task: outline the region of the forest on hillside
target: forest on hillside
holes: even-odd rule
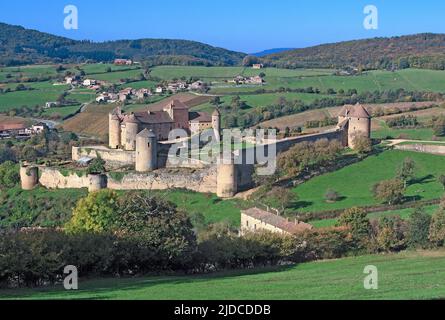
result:
[[[441,70],[445,70],[445,34],[419,34],[413,35],[388,38],[379,38],[342,42],[322,45],[301,49],[292,50],[266,56],[262,61],[269,66],[285,68],[337,68],[354,67],[366,70],[379,69],[394,69],[419,68]]]

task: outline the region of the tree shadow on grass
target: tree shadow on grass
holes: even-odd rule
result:
[[[432,175],[430,174],[420,178],[416,178],[412,179],[409,183],[409,185],[420,184],[424,184],[429,183],[437,181],[436,180],[434,175]]]
[[[288,271],[296,266],[294,265],[286,265],[288,266],[268,267],[258,268],[247,270],[232,270],[206,274],[196,275],[180,275],[143,277],[113,278],[90,279],[79,282],[79,290],[73,291],[64,290],[61,284],[50,287],[35,289],[1,290],[0,293],[3,299],[18,299],[22,300],[33,299],[40,299],[51,300],[55,299],[78,300],[91,300],[126,299],[125,294],[121,294],[116,291],[129,292],[139,290],[134,297],[129,296],[129,298],[138,299],[154,300],[162,298],[148,292],[142,298],[140,290],[149,289],[153,287],[165,285],[171,286],[185,284],[194,284],[211,280],[222,280],[233,279],[235,283],[238,277],[249,276],[259,274],[275,273]],[[185,300],[191,297],[184,297]]]
[[[292,203],[291,208],[296,210],[298,209],[302,209],[310,206],[313,205],[313,202],[307,201],[296,201]]]

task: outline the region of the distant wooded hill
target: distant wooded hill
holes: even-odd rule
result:
[[[246,54],[215,47],[194,41],[157,39],[126,40],[103,42],[99,43],[88,41],[78,41],[16,26],[0,23],[0,65],[15,65],[50,62],[56,63],[69,62],[83,62],[87,60],[98,62],[112,61],[116,58],[127,58],[137,60],[146,60],[149,64],[158,65],[166,64],[181,65],[227,66],[240,65]]]
[[[258,57],[262,57],[273,54],[280,53],[285,51],[294,50],[294,48],[272,48],[274,49],[270,49],[255,53],[250,54],[250,55]]]
[[[443,70],[445,69],[445,34],[431,34],[430,33],[388,38],[379,38],[342,42],[322,45],[301,49],[297,49],[270,55],[263,58],[265,64],[276,67],[291,68],[343,68],[352,66],[367,69],[386,69],[397,68],[401,69],[410,67]]]

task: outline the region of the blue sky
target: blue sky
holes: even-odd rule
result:
[[[277,47],[305,47],[323,43],[380,36],[390,36],[426,32],[445,33],[445,25],[443,17],[445,10],[445,1],[433,0],[301,0],[169,0],[110,0],[106,1],[94,0],[24,0],[20,1],[2,1],[0,9],[0,21],[76,39],[87,39],[97,41],[121,39],[152,38],[162,38],[194,40],[230,49],[249,53]],[[64,5],[75,4],[79,10],[79,30],[65,30],[63,26],[64,14]],[[379,9],[379,30],[366,30],[363,26],[364,15],[363,8],[371,3]]]

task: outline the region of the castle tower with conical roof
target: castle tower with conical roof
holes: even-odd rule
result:
[[[340,112],[339,117],[339,126],[344,127],[347,120],[348,140],[348,146],[354,150],[354,139],[358,136],[366,137],[371,139],[371,117],[367,110],[360,104],[355,105],[348,105],[344,106]]]

